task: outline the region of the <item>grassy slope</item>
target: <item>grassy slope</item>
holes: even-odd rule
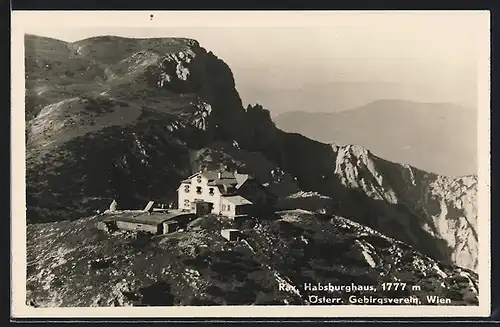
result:
[[[27,184],[28,222],[57,220],[84,216],[108,204],[115,197],[121,197],[124,202],[135,199],[135,195],[166,196],[183,175],[189,174],[189,145],[183,142],[196,138],[196,130],[192,136],[189,127],[178,135],[166,129],[170,124],[186,125],[196,110],[197,96],[191,93],[179,94],[167,89],[152,88],[150,67],[156,65],[159,55],[188,49],[192,41],[185,39],[159,39],[137,40],[109,37],[93,38],[73,43],[27,35],[25,40],[26,48],[27,101],[26,105],[27,131]],[[132,56],[137,52],[145,49],[144,55]],[[157,180],[156,185],[147,185],[150,180]],[[126,195],[122,194],[132,188],[136,190]],[[164,180],[172,182],[165,185]]]

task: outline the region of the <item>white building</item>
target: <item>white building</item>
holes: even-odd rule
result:
[[[182,181],[178,189],[178,208],[193,211],[197,211],[197,204],[205,205],[205,211],[233,218],[240,216],[245,216],[251,213],[268,207],[272,205],[274,200],[274,196],[268,192],[266,188],[250,175],[226,171],[202,171],[188,177],[188,178]]]

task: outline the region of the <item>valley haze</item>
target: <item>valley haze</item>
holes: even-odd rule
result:
[[[450,103],[426,103],[395,99],[382,99],[357,108],[336,113],[309,113],[300,111],[283,113],[273,118],[279,128],[289,132],[296,132],[322,142],[334,142],[344,144],[358,144],[367,147],[377,155],[396,162],[411,164],[424,170],[449,176],[461,176],[477,174],[478,135],[477,126],[477,110],[464,107]]]
[[[444,92],[423,91],[423,97],[406,92],[410,85],[426,85],[426,69],[439,67],[424,59],[420,72],[408,75],[400,88],[392,87],[402,72],[369,71],[377,65],[373,61],[343,80],[334,80],[327,76],[343,76],[345,72],[325,71],[322,64],[332,53],[315,52],[315,60],[296,61],[296,73],[282,69],[295,63],[278,61],[291,51],[281,37],[287,28],[242,28],[237,32],[260,39],[266,29],[282,50],[270,47],[261,68],[243,59],[234,65],[204,42],[185,33],[167,33],[184,37],[156,37],[153,29],[144,30],[150,37],[127,37],[100,32],[94,36],[66,41],[81,32],[62,31],[59,39],[28,31],[24,34],[26,171],[26,306],[34,308],[156,306],[313,306],[326,303],[341,305],[431,305],[483,307],[480,249],[481,222],[478,200],[478,110],[474,79],[477,69],[470,62],[476,50],[466,48],[458,39],[448,40],[468,58],[451,60],[434,81]],[[109,220],[112,201],[120,212],[134,212],[153,199],[157,210],[178,210],[178,193],[188,190],[178,186],[199,171],[235,171],[255,178],[276,200],[273,206],[237,220],[213,213],[200,213],[177,229],[158,235],[102,228]],[[204,35],[209,40],[219,33],[220,43],[237,50],[229,29],[210,27]],[[359,85],[363,95],[351,97],[346,89]],[[224,230],[236,230],[240,236],[234,240],[224,236]],[[312,285],[335,285],[330,293]],[[381,58],[378,66],[393,67]],[[463,74],[459,82],[451,72]],[[300,82],[292,81],[300,75],[306,78]],[[337,93],[346,95],[336,102]]]

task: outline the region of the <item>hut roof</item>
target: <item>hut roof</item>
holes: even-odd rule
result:
[[[152,212],[150,215],[146,212],[129,212],[121,213],[113,215],[113,220],[118,221],[122,221],[152,225],[157,225],[169,220],[180,217],[185,215],[189,215],[190,213],[183,212],[179,211],[170,211],[168,212]]]
[[[222,197],[226,200],[237,206],[240,205],[249,205],[253,203],[249,201],[249,200],[239,195],[234,195],[236,196],[228,196]]]

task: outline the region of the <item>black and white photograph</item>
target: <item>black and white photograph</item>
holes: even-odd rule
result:
[[[387,314],[393,316],[488,316],[490,308],[489,241],[489,12],[461,11],[188,12],[132,12],[14,12],[12,16],[13,68],[12,142],[13,154],[12,250],[13,312],[27,316],[56,316],[71,308],[71,315],[156,316],[363,316]]]

